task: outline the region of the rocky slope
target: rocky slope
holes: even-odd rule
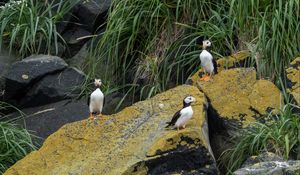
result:
[[[50,136],[44,143],[40,150],[33,152],[17,163],[4,174],[8,175],[13,174],[45,174],[119,174],[172,174],[176,173],[197,174],[209,174],[213,175],[217,174],[216,164],[210,150],[210,146],[208,136],[208,128],[206,118],[206,110],[207,103],[203,93],[200,92],[196,87],[184,85],[175,88],[158,95],[148,100],[137,103],[116,114],[108,116],[103,116],[96,121],[84,120],[66,125]],[[194,115],[187,125],[187,128],[180,131],[165,129],[165,122],[169,121],[174,113],[182,107],[182,99],[189,94],[196,97],[197,102],[193,105]]]

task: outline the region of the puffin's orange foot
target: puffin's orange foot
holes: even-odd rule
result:
[[[89,119],[94,119],[93,113],[90,113]]]
[[[210,76],[206,76],[206,78],[205,76],[203,80],[206,81],[210,81],[211,79],[211,77]]]
[[[211,78],[209,76],[205,75],[204,74],[202,78],[200,78],[200,81],[207,81]]]

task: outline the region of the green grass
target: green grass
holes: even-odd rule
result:
[[[16,124],[17,120],[12,120],[4,121],[1,117],[0,119],[0,174],[4,173],[6,170],[16,162],[21,159],[29,153],[34,150],[36,150],[36,148],[33,143],[32,138],[35,137],[31,134],[25,129]],[[9,109],[7,108],[13,109],[20,113],[21,116],[24,116],[24,113],[11,105],[8,104],[0,101],[0,111],[3,111],[5,109]]]
[[[213,53],[216,58],[244,49],[249,49],[252,53],[252,60],[249,66],[257,66],[259,78],[269,79],[279,85],[279,78],[284,76],[284,69],[294,57],[300,55],[300,6],[299,1],[285,1],[281,0],[271,1],[264,1],[254,0],[248,1],[226,0],[202,0],[198,1],[188,0],[125,0],[121,1],[113,0],[112,6],[109,13],[105,32],[101,34],[93,42],[87,62],[83,70],[92,78],[99,77],[112,88],[126,87],[123,91],[134,90],[133,94],[143,99],[154,95],[176,85],[184,83],[188,77],[196,71],[200,65],[199,54],[201,50],[197,41],[200,38],[210,39],[213,43]]]
[[[61,0],[57,1],[53,1],[49,4],[45,4],[45,2],[30,0],[25,0],[15,1],[11,0],[3,6],[0,10],[0,49],[4,49],[3,45],[8,45],[10,52],[15,51],[22,58],[31,54],[45,53],[46,54],[52,53],[57,54],[58,52],[58,41],[64,43],[63,39],[57,31],[56,26],[57,23],[62,20],[62,17],[69,12],[74,5],[79,1],[77,0],[69,0],[65,1]]]
[[[227,174],[230,174],[240,167],[246,159],[253,155],[257,155],[262,152],[269,151],[281,156],[285,159],[293,159],[300,160],[300,114],[293,112],[293,109],[297,108],[299,111],[300,107],[290,104],[286,104],[282,110],[279,115],[273,116],[270,115],[270,122],[264,123],[254,123],[248,127],[242,130],[240,135],[233,139],[235,143],[231,150],[230,148],[222,154],[220,159],[221,161],[221,166],[225,167],[227,171]]]
[[[0,173],[4,173],[6,169],[7,169],[16,162],[21,159],[36,148],[33,144],[31,137],[31,134],[25,129],[23,129],[16,125],[12,123],[8,122],[0,122]]]

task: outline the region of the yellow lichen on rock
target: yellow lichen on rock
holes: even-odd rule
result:
[[[234,69],[224,70],[215,75],[213,80],[209,82],[200,81],[198,76],[197,87],[207,95],[211,105],[219,117],[226,119],[240,122],[245,126],[249,123],[258,120],[263,119],[263,115],[268,113],[272,111],[275,112],[279,109],[283,99],[281,93],[277,87],[272,83],[266,80],[256,80],[256,72],[254,68],[236,68]]]
[[[289,67],[286,69],[288,82],[288,87],[289,85],[288,91],[291,95],[292,94],[296,102],[300,105],[300,57],[297,57],[291,62]]]
[[[9,169],[5,174],[10,175],[60,174],[98,174],[102,175],[129,174],[144,174],[148,173],[156,174],[198,171],[212,172],[208,174],[216,174],[217,172],[214,159],[209,152],[210,148],[208,137],[207,126],[204,106],[206,102],[204,95],[196,87],[184,85],[174,88],[145,101],[139,102],[131,106],[116,114],[109,116],[103,116],[99,119],[94,121],[86,120],[72,123],[64,126],[56,132],[47,138],[42,147],[37,151],[32,152]],[[193,106],[194,114],[193,118],[189,121],[186,129],[178,131],[170,129],[165,129],[165,123],[171,119],[174,113],[182,107],[182,99],[189,94],[194,96],[197,102]],[[187,160],[193,160],[189,166],[185,166]],[[209,168],[205,168],[208,163]]]

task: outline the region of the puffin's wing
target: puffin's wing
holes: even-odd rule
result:
[[[217,71],[217,63],[215,59],[212,59],[214,70],[214,74],[215,74],[219,73]]]
[[[88,96],[87,103],[88,107],[90,104],[90,96]]]
[[[167,122],[168,126],[167,124],[166,128],[170,126],[175,125],[176,122],[181,115],[180,111],[181,113],[181,110],[180,110],[176,112],[173,116],[170,122]]]
[[[105,104],[105,95],[103,95],[103,108]]]

